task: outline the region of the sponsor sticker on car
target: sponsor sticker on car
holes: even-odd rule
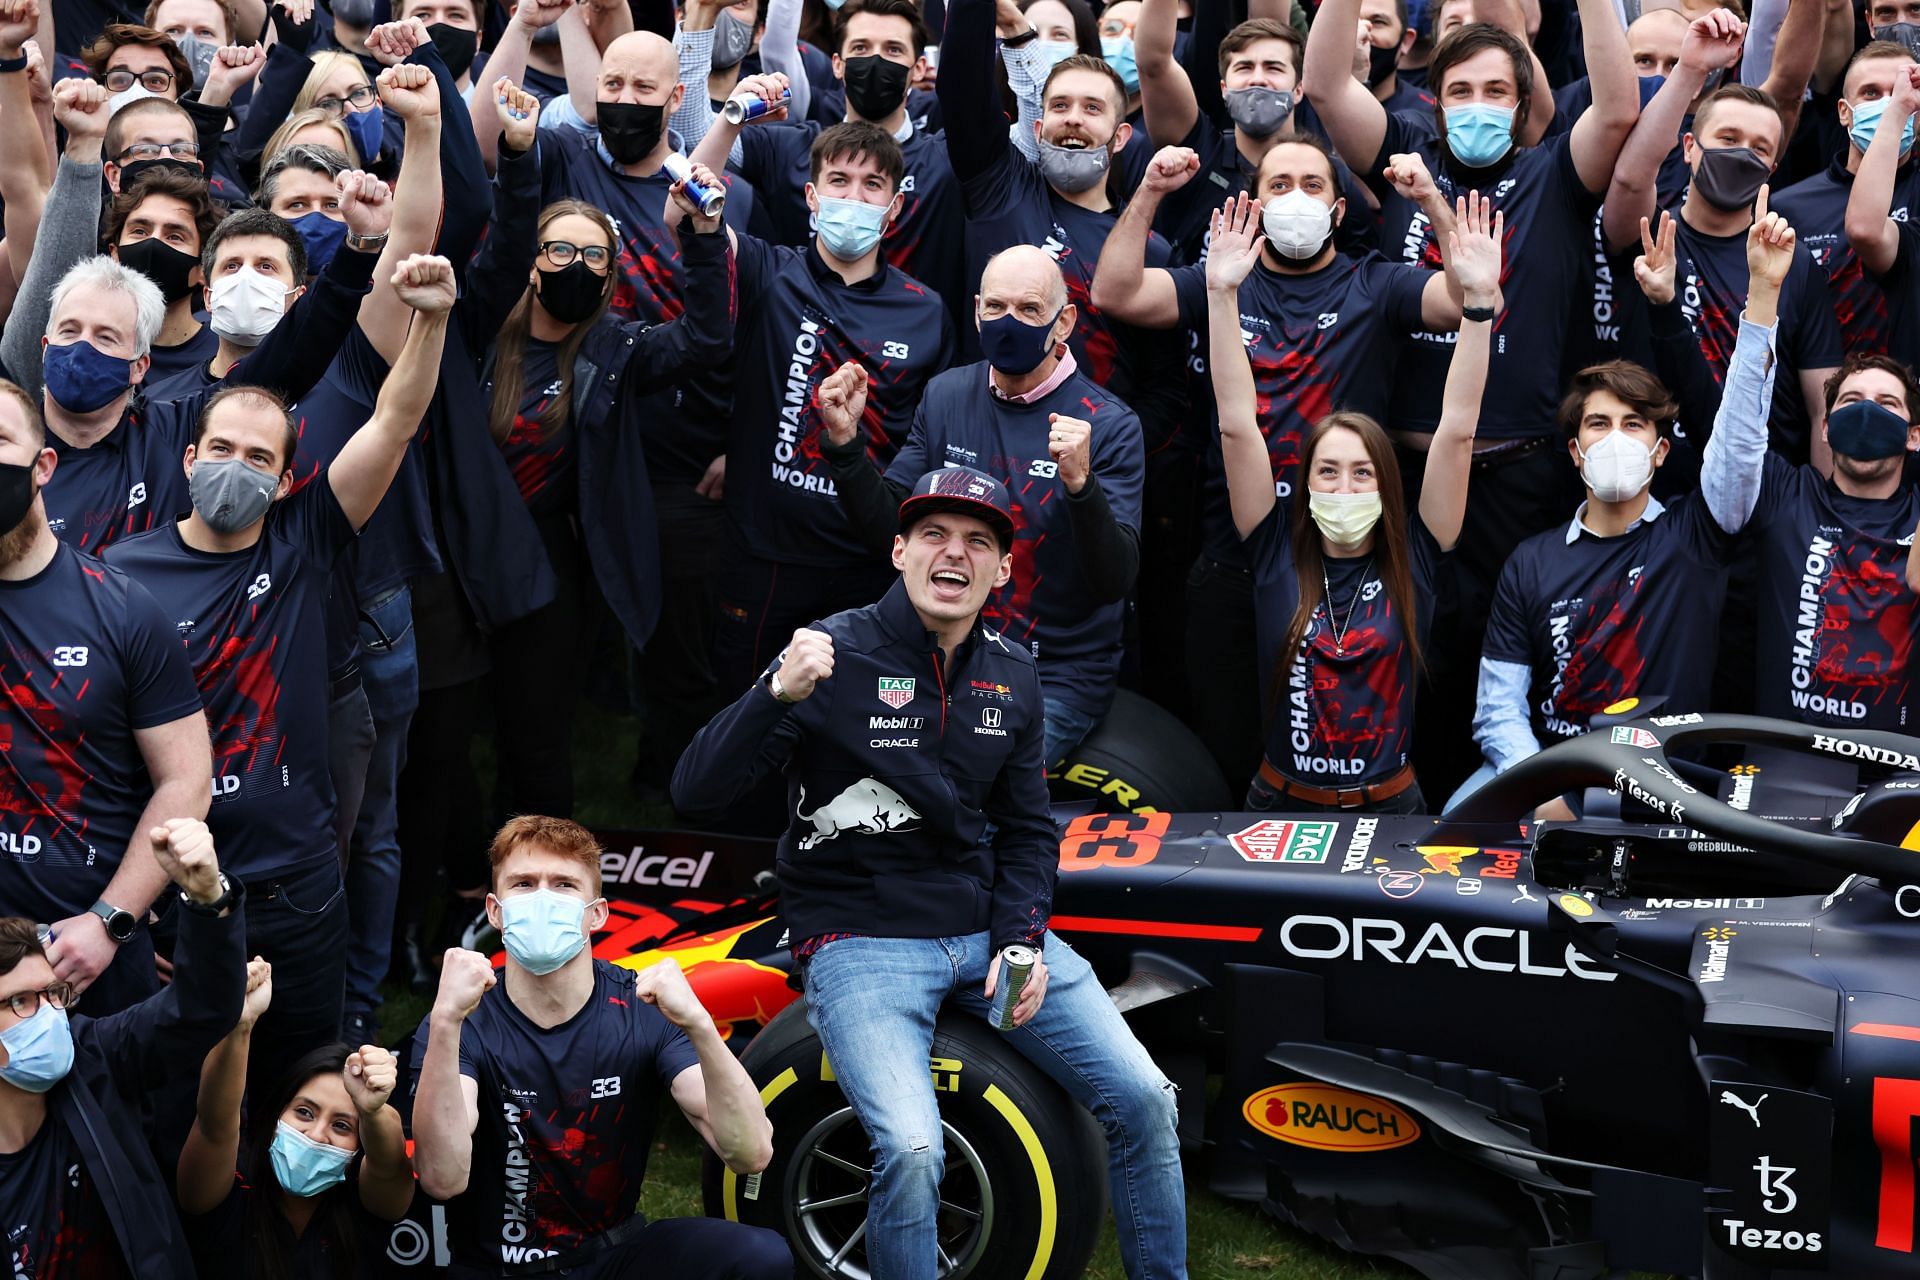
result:
[[[1610,730],[1610,741],[1615,744],[1622,744],[1641,749],[1650,749],[1659,746],[1659,739],[1649,731],[1629,726],[1617,726]]]
[[[1339,824],[1335,822],[1305,822],[1264,820],[1231,835],[1228,841],[1244,860],[1255,862],[1273,862],[1297,864],[1324,864],[1328,859]]]
[[[1245,1099],[1242,1115],[1256,1131],[1289,1144],[1325,1151],[1348,1153],[1385,1151],[1408,1145],[1420,1138],[1421,1129],[1413,1116],[1389,1101],[1323,1083],[1299,1082],[1266,1088]]]

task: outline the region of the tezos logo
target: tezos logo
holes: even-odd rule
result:
[[[1241,1114],[1256,1131],[1284,1142],[1314,1149],[1339,1152],[1384,1151],[1408,1145],[1420,1138],[1420,1128],[1413,1116],[1392,1103],[1379,1098],[1320,1083],[1300,1082],[1267,1088],[1246,1099]]]

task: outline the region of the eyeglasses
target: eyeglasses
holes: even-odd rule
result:
[[[570,264],[577,256],[581,257],[593,272],[604,274],[611,263],[612,252],[609,248],[597,245],[581,247],[565,241],[556,240],[539,243],[538,248],[555,267],[564,267]]]
[[[173,72],[159,68],[152,68],[138,73],[126,68],[108,69],[103,78],[103,83],[108,90],[116,94],[127,90],[137,81],[152,94],[163,94],[171,88],[175,79]]]
[[[115,157],[115,162],[123,165],[130,161],[150,161],[164,157],[198,163],[200,146],[197,142],[181,141],[168,143],[141,142],[131,144]]]
[[[1122,37],[1132,34],[1132,28],[1122,19],[1110,19],[1102,23],[1099,30],[1101,35],[1107,37]]]
[[[370,85],[360,84],[342,96],[331,95],[314,100],[312,106],[336,118],[346,115],[349,105],[356,111],[363,110],[376,101],[377,91]]]
[[[64,1010],[73,1002],[75,996],[72,984],[64,982],[56,982],[44,990],[19,992],[6,998],[5,1004],[17,1018],[24,1019],[34,1016],[38,1011],[43,998],[56,1009]]]

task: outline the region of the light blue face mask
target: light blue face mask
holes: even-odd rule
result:
[[[1475,103],[1445,108],[1446,143],[1454,158],[1467,168],[1484,168],[1502,159],[1513,147],[1513,109]]]
[[[857,200],[821,197],[816,222],[817,233],[828,251],[843,262],[857,261],[875,248],[883,234],[889,205],[876,205]]]
[[[1873,101],[1859,104],[1853,107],[1853,117],[1849,132],[1850,141],[1863,153],[1867,150],[1876,134],[1878,125],[1891,99],[1883,98]],[[1911,151],[1915,136],[1914,118],[1910,115],[1905,122],[1900,143],[1900,154],[1903,158]]]
[[[587,904],[578,899],[543,889],[498,899],[501,910],[501,933],[508,956],[531,974],[539,976],[553,972],[573,958],[585,944],[584,922]]]
[[[46,1092],[68,1075],[74,1060],[74,1047],[66,1011],[55,1008],[43,995],[38,1009],[33,1015],[0,1032],[0,1044],[7,1052],[8,1062],[0,1068],[0,1078],[27,1092],[38,1094]]]
[[[1031,46],[1037,51],[1045,63],[1042,74],[1066,59],[1077,55],[1080,51],[1078,45],[1070,41],[1038,40]]]
[[[1129,94],[1138,93],[1140,81],[1135,58],[1134,37],[1124,35],[1115,37],[1103,37],[1101,42],[1103,57],[1122,80]]]
[[[270,1158],[275,1175],[282,1188],[291,1194],[304,1198],[316,1196],[344,1181],[346,1168],[355,1153],[345,1149],[314,1141],[281,1120],[270,1148]]]

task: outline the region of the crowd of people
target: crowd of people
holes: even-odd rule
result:
[[[1628,697],[1672,714],[1748,710],[1822,725],[1903,730],[1913,704],[1920,345],[1919,13],[1885,0],[1241,0],[407,0],[0,0],[0,1222],[15,1275],[349,1275],[418,1189],[456,1205],[455,1264],[479,1275],[555,1260],[606,1276],[642,1257],[660,1274],[785,1275],[785,1246],[732,1224],[647,1225],[631,1217],[663,1091],[731,1168],[764,1166],[770,1141],[756,1095],[676,970],[614,970],[581,945],[606,914],[593,838],[574,824],[573,711],[582,696],[625,706],[641,723],[633,785],[694,823],[778,830],[795,953],[823,1041],[885,1068],[840,1073],[877,1148],[875,1276],[930,1275],[928,1092],[897,1093],[897,1060],[952,991],[985,1008],[1006,945],[1043,950],[1017,1022],[1042,1056],[1104,1015],[1085,965],[1047,929],[1052,875],[1040,778],[1096,729],[1124,684],[1187,721],[1247,810],[1435,812]],[[1075,1077],[1101,1078],[1129,1275],[1183,1275],[1166,1081],[1104,1024]],[[381,985],[391,975],[435,995],[409,1053],[380,1044]],[[898,1007],[862,1001],[874,963],[899,969]],[[504,979],[472,948],[490,927],[505,939]],[[952,935],[934,978],[921,942]],[[491,795],[474,757],[492,739]]]

